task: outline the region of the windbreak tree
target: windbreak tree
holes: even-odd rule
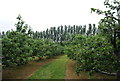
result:
[[[94,23],[93,25],[93,35],[97,34],[96,33],[96,29],[97,29]]]
[[[87,31],[87,35],[93,34],[92,33],[92,26],[93,25],[89,24],[89,27]]]

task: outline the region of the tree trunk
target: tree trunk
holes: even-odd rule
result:
[[[117,81],[120,81],[120,71],[118,71],[117,74]]]

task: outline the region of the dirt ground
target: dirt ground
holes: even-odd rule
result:
[[[32,75],[39,69],[46,64],[54,61],[61,56],[57,56],[51,59],[42,60],[37,62],[36,61],[30,62],[29,63],[25,65],[19,66],[12,68],[6,69],[2,71],[2,78],[5,79],[26,79]]]
[[[77,76],[77,74],[75,72],[75,67],[73,66],[77,66],[76,65],[75,61],[71,60],[69,60],[68,64],[66,66],[66,75],[65,79],[86,79],[84,78],[88,79],[87,78],[84,74]]]

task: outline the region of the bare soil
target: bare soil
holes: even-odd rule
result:
[[[26,79],[32,75],[43,66],[47,64],[48,63],[52,62],[59,58],[61,56],[57,56],[51,59],[47,59],[39,61],[33,61],[28,63],[28,64],[20,66],[12,67],[14,68],[4,69],[2,72],[2,78],[5,79]]]
[[[67,67],[66,70],[66,75],[65,79],[86,79],[84,78],[88,79],[87,78],[84,74],[77,76],[77,73],[76,75],[75,70],[76,62],[72,60],[69,60],[67,65],[65,66]]]

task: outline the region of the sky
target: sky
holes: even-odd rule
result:
[[[105,0],[0,0],[0,31],[5,31],[13,29],[13,30],[17,29],[15,27],[15,23],[17,23],[17,21],[16,17],[20,14],[25,22],[27,24],[31,27],[33,31],[42,31],[47,29],[48,28],[53,27],[57,27],[61,25],[87,25],[91,23],[92,24],[97,24],[102,17],[103,19],[103,16],[98,15],[95,13],[91,13],[90,7],[91,8],[97,8],[103,10],[105,9],[104,4],[103,4]]]

